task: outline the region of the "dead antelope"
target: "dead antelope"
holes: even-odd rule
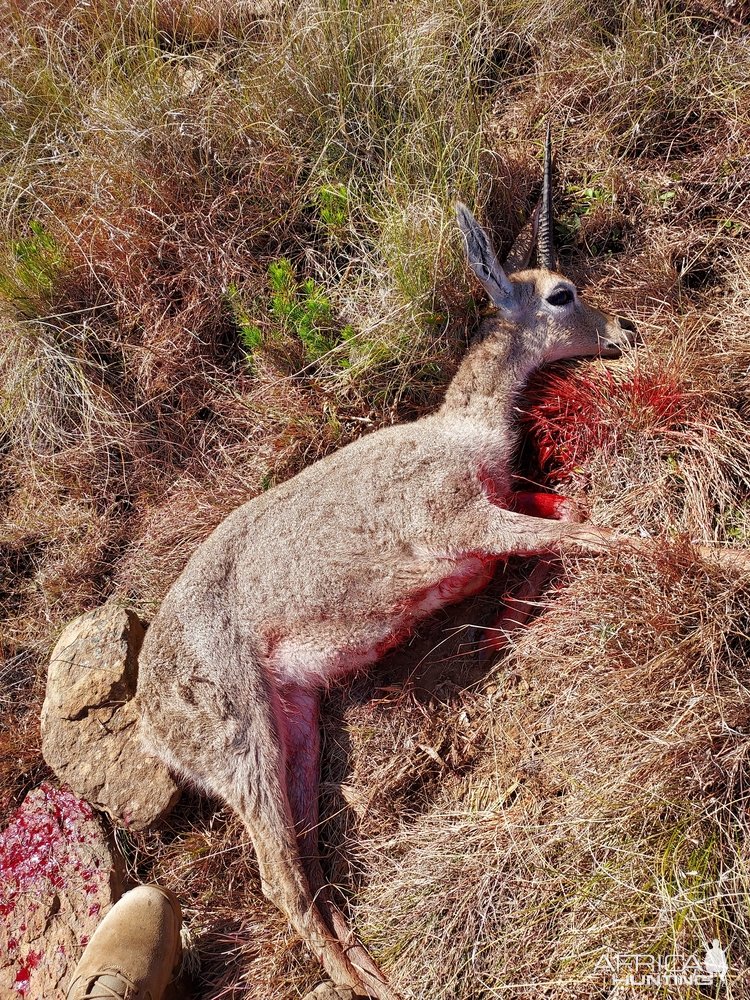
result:
[[[318,958],[342,996],[349,990],[384,1000],[396,1000],[396,995],[329,899],[317,854],[320,690],[373,663],[437,609],[480,591],[489,581],[498,560],[509,555],[555,553],[565,549],[603,551],[615,542],[613,533],[603,528],[529,516],[516,496],[511,510],[511,464],[518,436],[513,404],[533,370],[556,359],[618,355],[634,342],[634,325],[586,305],[571,281],[555,270],[550,199],[550,160],[548,144],[537,238],[538,268],[531,269],[514,254],[514,269],[500,267],[487,235],[464,205],[457,207],[469,263],[497,309],[451,381],[439,410],[410,424],[384,428],[354,442],[237,509],[202,543],[166,596],[146,636],[141,655],[139,690],[147,745],[179,773],[230,804],[244,820],[257,854],[264,894],[281,909]]]

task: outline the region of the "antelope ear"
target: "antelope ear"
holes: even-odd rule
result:
[[[456,209],[458,224],[464,238],[468,263],[496,306],[505,310],[513,308],[515,301],[515,292],[514,287],[498,262],[488,236],[467,207],[463,203],[457,202]]]
[[[541,201],[541,197],[530,218],[518,234],[503,265],[506,274],[512,274],[518,271],[528,268],[537,238]]]

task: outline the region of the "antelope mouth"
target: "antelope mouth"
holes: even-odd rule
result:
[[[599,356],[610,359],[616,359],[622,357],[623,353],[623,346],[610,341],[600,345],[599,352]]]

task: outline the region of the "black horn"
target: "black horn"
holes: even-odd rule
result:
[[[556,270],[553,232],[552,191],[552,168],[551,135],[550,125],[548,122],[546,135],[543,182],[537,241],[537,261],[539,266],[551,270]]]

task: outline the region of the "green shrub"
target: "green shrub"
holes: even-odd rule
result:
[[[270,264],[268,271],[271,293],[271,313],[285,331],[298,339],[303,345],[307,362],[315,362],[335,348],[340,341],[341,333],[335,328],[330,301],[322,289],[314,280],[309,278],[299,283],[290,260],[283,258]]]
[[[316,193],[316,203],[321,222],[327,227],[334,230],[342,227],[347,223],[349,215],[348,192],[347,187],[341,183],[322,184]]]
[[[39,302],[47,299],[63,266],[63,254],[56,241],[39,221],[33,220],[29,223],[30,235],[11,242],[6,260],[0,264],[0,295],[24,313],[34,313]]]
[[[259,326],[254,323],[245,305],[239,288],[236,283],[229,283],[226,290],[225,297],[231,315],[237,329],[240,341],[245,351],[247,360],[251,363],[254,352],[263,344],[263,334]]]

